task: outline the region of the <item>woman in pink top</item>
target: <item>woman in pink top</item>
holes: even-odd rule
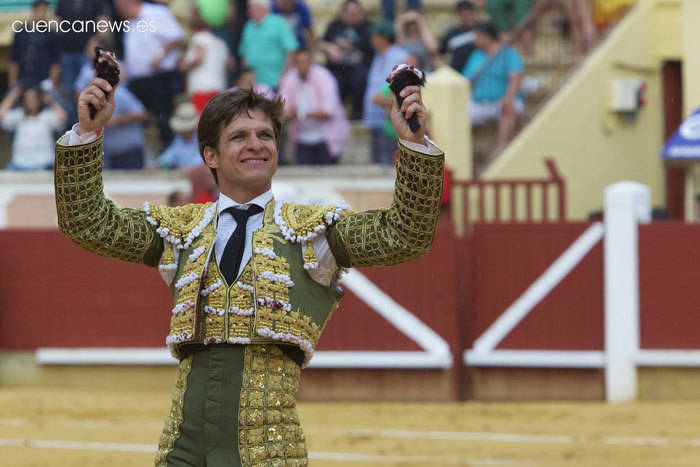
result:
[[[341,102],[336,81],[330,71],[320,65],[313,64],[311,50],[302,50],[297,52],[296,67],[290,70],[282,77],[279,88],[279,94],[285,99],[285,111],[287,119],[290,123],[291,140],[295,148],[295,156],[297,164],[312,165],[336,163],[341,155],[350,132],[350,128],[347,116]]]

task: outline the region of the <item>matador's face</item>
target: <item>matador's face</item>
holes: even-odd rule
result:
[[[259,194],[270,188],[272,177],[277,169],[278,159],[278,152],[272,122],[262,110],[256,109],[242,113],[231,121],[221,132],[217,152],[210,147],[205,148],[205,159],[209,167],[216,170],[221,190],[226,193],[227,186],[235,191],[244,190]]]

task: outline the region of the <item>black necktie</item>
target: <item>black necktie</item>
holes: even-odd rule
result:
[[[238,275],[239,270],[245,244],[246,232],[246,225],[249,217],[264,211],[261,207],[253,204],[246,210],[235,207],[229,207],[223,212],[229,212],[234,218],[237,224],[235,230],[229,239],[222,255],[220,263],[220,269],[226,280],[229,285],[233,284]]]

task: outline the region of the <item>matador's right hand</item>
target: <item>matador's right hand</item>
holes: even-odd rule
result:
[[[77,130],[79,134],[91,132],[100,132],[111,118],[115,108],[114,91],[119,84],[112,86],[105,80],[97,77],[94,77],[89,84],[81,93],[78,100],[78,106],[79,126]],[[90,118],[89,104],[93,105],[97,111],[95,115],[94,120]]]

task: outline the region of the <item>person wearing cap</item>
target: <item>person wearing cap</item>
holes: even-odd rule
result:
[[[403,63],[415,66],[417,60],[402,48],[394,44],[394,29],[393,22],[384,20],[371,27],[371,41],[375,54],[369,70],[364,97],[364,108],[363,122],[371,131],[371,156],[373,162],[391,166],[396,143],[384,133],[384,126],[386,114],[385,109],[373,102],[376,95],[380,93],[381,89],[394,66]]]
[[[468,0],[462,0],[457,3],[456,8],[460,24],[448,30],[441,41],[440,54],[450,54],[450,60],[449,65],[456,71],[460,73],[472,53],[475,49],[474,39],[475,35],[474,30],[478,20],[477,15],[472,2]]]
[[[197,138],[195,133],[197,128],[198,116],[197,110],[193,104],[189,102],[185,102],[178,105],[173,116],[169,122],[171,129],[176,135],[171,143],[155,161],[158,166],[162,168],[166,168],[183,169],[202,165],[202,161],[199,150]]]

